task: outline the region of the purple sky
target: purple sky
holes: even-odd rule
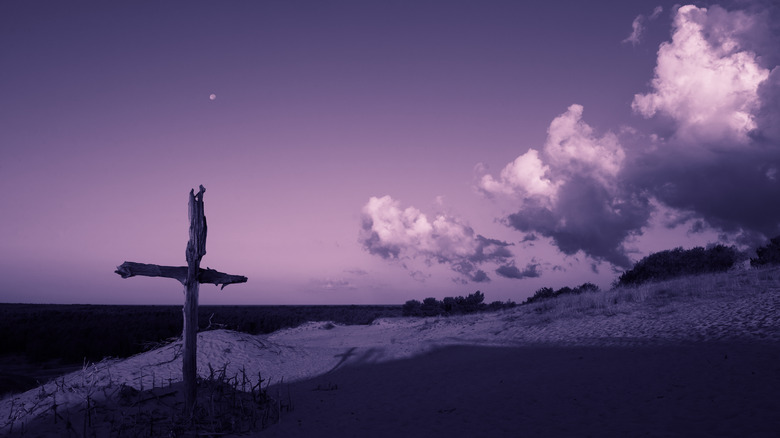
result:
[[[407,300],[485,292],[487,300],[523,300],[541,286],[573,286],[588,281],[607,288],[617,274],[651,251],[719,242],[749,248],[780,232],[780,103],[780,16],[772,1],[739,1],[676,7],[673,1],[595,2],[433,1],[83,2],[30,2],[13,0],[0,3],[0,209],[0,302],[180,304],[183,288],[172,279],[121,278],[112,272],[123,261],[185,265],[188,191],[202,183],[210,235],[202,266],[249,277],[249,283],[224,289],[202,286],[201,304],[275,304],[402,303]]]

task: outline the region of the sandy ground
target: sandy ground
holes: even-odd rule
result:
[[[617,313],[582,313],[552,319],[530,312],[524,306],[509,311],[457,317],[385,319],[368,326],[339,326],[321,321],[259,337],[221,330],[199,333],[198,369],[201,377],[223,368],[228,376],[240,376],[252,385],[260,378],[273,383],[268,392],[292,401],[292,411],[283,413],[280,422],[256,434],[269,437],[362,436],[776,436],[780,422],[780,320],[780,290],[756,290],[742,295],[655,304],[645,302]],[[103,361],[31,391],[0,401],[0,436],[57,436],[53,412],[70,412],[76,421],[88,398],[94,403],[118,398],[123,384],[139,390],[162,389],[181,378],[180,342],[123,360]]]
[[[547,346],[499,347],[460,346],[445,347],[414,358],[373,365],[349,366],[324,376],[291,385],[294,411],[261,435],[269,437],[301,437],[324,436],[353,437],[398,437],[463,436],[467,437],[524,436],[602,437],[606,436],[765,437],[777,436],[780,426],[778,392],[780,385],[779,353],[762,345],[699,344],[661,347],[561,347]]]

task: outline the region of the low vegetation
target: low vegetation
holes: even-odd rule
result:
[[[515,303],[511,301],[503,302],[499,301],[495,301],[489,304],[484,303],[484,293],[478,291],[465,297],[460,296],[456,297],[446,297],[440,301],[433,297],[426,298],[421,302],[417,300],[410,300],[405,303],[402,308],[403,316],[432,316],[447,315],[466,314],[487,311],[493,311],[502,309],[516,307]]]
[[[770,240],[770,242],[764,246],[758,248],[756,251],[757,256],[750,259],[750,266],[755,267],[770,265],[780,265],[780,236],[776,236]]]
[[[629,286],[687,276],[727,271],[740,261],[744,259],[744,255],[735,248],[722,245],[716,245],[709,248],[697,247],[686,250],[680,247],[670,250],[666,250],[651,254],[637,262],[633,268],[623,273],[616,282],[616,286]]]
[[[153,378],[151,388],[138,388],[114,381],[110,377],[106,384],[100,374],[105,364],[85,364],[77,379],[66,380],[64,376],[56,379],[50,385],[40,387],[35,403],[12,405],[11,414],[0,418],[0,430],[8,431],[10,436],[16,436],[147,437],[202,436],[212,437],[257,434],[267,427],[280,421],[282,413],[292,411],[293,405],[289,389],[285,396],[277,389],[274,395],[269,394],[269,383],[260,376],[249,376],[244,369],[232,376],[227,374],[227,363],[220,369],[214,369],[209,363],[209,374],[198,380],[198,401],[196,409],[191,415],[183,413],[184,399],[184,387],[182,382],[167,381],[158,386]],[[81,403],[68,403],[68,398],[77,400]]]
[[[548,322],[563,318],[602,315],[612,316],[636,311],[638,303],[644,303],[649,306],[644,309],[666,309],[658,312],[674,311],[674,307],[667,307],[672,303],[711,298],[715,299],[738,296],[753,292],[780,289],[780,267],[769,266],[753,269],[743,269],[682,277],[656,282],[645,283],[637,286],[621,286],[595,293],[571,294],[561,295],[555,299],[541,300],[523,304],[522,308],[526,311],[521,315],[535,315],[537,319],[531,318],[525,322],[531,324],[541,321]]]
[[[527,304],[566,295],[576,295],[588,292],[597,292],[601,289],[596,285],[591,283],[586,283],[573,288],[565,287],[555,290],[553,288],[547,287],[542,288],[536,291],[533,296],[529,297],[523,304]]]
[[[536,307],[537,313],[552,308],[606,308],[609,304],[616,305],[622,302],[632,302],[643,301],[649,297],[680,295],[693,296],[708,288],[713,290],[721,288],[729,277],[714,275],[727,272],[746,259],[746,255],[735,248],[718,244],[707,248],[697,247],[686,250],[680,247],[651,254],[637,262],[632,269],[626,271],[614,282],[611,290],[587,297],[569,298],[566,303],[561,302],[554,304],[547,303]],[[588,292],[599,292],[599,288],[590,282],[574,288],[564,287],[557,290],[547,287],[538,290],[522,304],[527,305],[565,296],[576,296]],[[755,268],[760,267],[771,267],[780,265],[780,235],[756,250],[756,257],[750,259],[750,265]],[[763,273],[757,276],[761,280],[775,280],[772,274]],[[736,276],[743,279],[735,287],[747,285],[744,273]],[[711,284],[713,279],[717,279],[715,285]]]

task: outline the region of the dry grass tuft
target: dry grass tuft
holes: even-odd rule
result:
[[[600,314],[610,316],[632,312],[637,309],[639,304],[649,305],[658,308],[678,302],[687,302],[697,299],[718,299],[728,297],[738,297],[749,293],[780,289],[780,267],[751,269],[736,269],[728,272],[707,274],[680,278],[630,287],[620,287],[610,290],[585,293],[577,295],[566,295],[521,306],[529,313],[543,316],[542,321],[550,321],[555,319],[568,317],[591,316]]]
[[[140,390],[124,384],[117,385],[110,381],[104,386],[97,376],[98,366],[85,364],[81,374],[81,381],[74,384],[66,384],[63,378],[48,393],[42,385],[34,406],[11,406],[11,413],[4,422],[0,421],[0,430],[12,436],[81,436],[85,437],[114,436],[149,437],[194,436],[220,436],[232,434],[245,434],[261,430],[280,421],[281,413],[294,409],[289,393],[284,398],[280,393],[273,397],[268,394],[268,382],[258,375],[256,382],[244,371],[231,377],[226,374],[227,364],[216,370],[209,365],[210,376],[198,380],[198,404],[193,416],[184,415],[183,383],[175,382]],[[67,405],[58,401],[71,394],[76,394],[82,403]]]

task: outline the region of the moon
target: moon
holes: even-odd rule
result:
[[[214,93],[210,94],[209,99],[212,101],[214,101],[216,98],[217,97],[216,94],[212,94]]]

